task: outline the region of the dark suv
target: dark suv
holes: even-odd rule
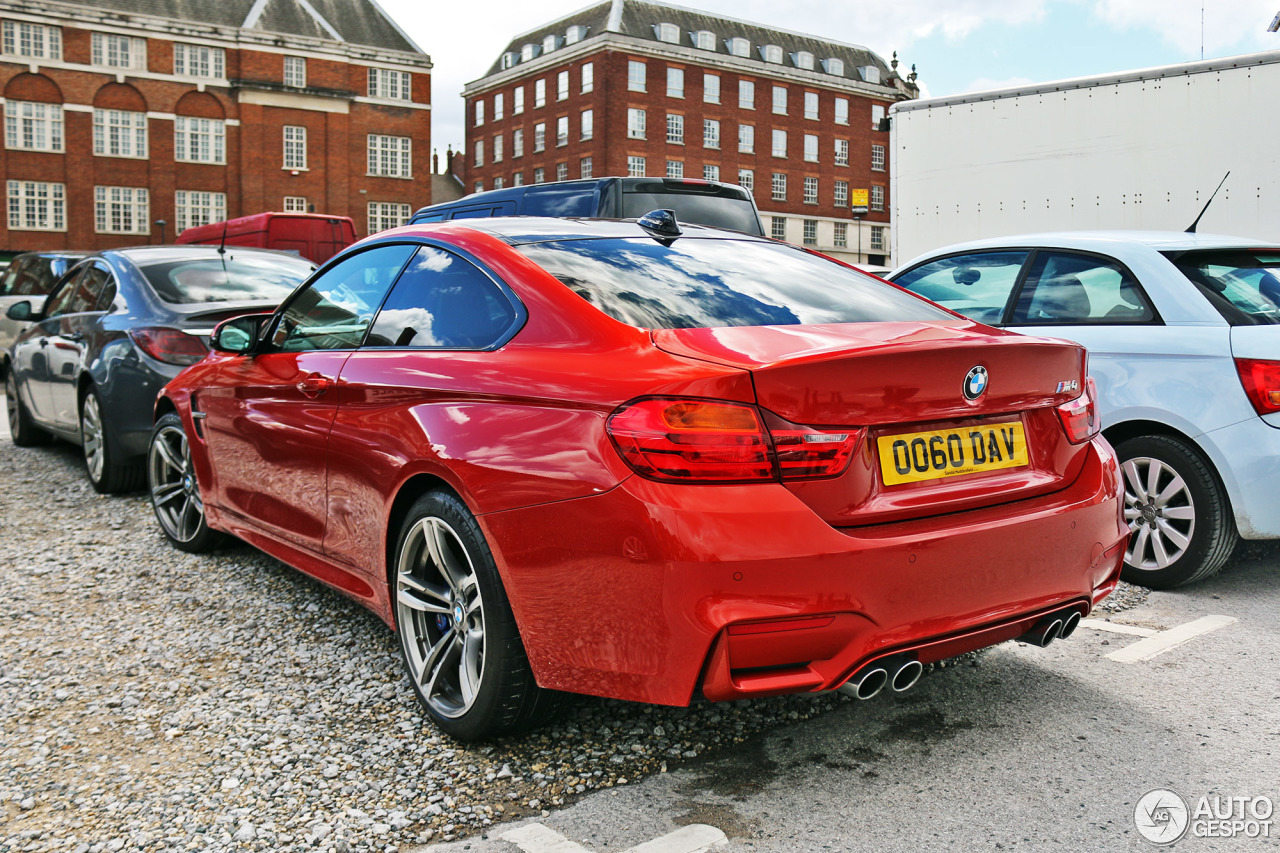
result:
[[[632,178],[608,177],[511,187],[472,194],[459,200],[425,207],[417,211],[410,221],[415,224],[456,219],[522,215],[552,217],[634,219],[656,209],[672,209],[680,221],[740,231],[755,236],[764,236],[759,214],[751,194],[741,186],[717,182],[667,178]]]

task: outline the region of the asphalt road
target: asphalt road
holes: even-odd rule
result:
[[[1222,576],[1172,593],[1153,593],[1146,603],[1111,620],[1156,633],[1215,614],[1237,620],[1142,661],[1120,662],[1106,656],[1145,639],[1087,627],[1045,650],[1007,643],[983,655],[977,663],[934,671],[909,693],[848,704],[816,719],[775,730],[726,754],[627,786],[594,794],[559,812],[491,829],[486,837],[413,849],[473,853],[623,851],[695,823],[719,828],[728,839],[711,849],[730,851],[827,851],[1028,850],[1159,850],[1137,833],[1134,806],[1150,789],[1169,788],[1184,797],[1193,816],[1202,796],[1280,799],[1280,545],[1244,545]],[[1186,837],[1168,849],[1246,851],[1280,848],[1280,825],[1269,839]],[[521,846],[500,836],[529,823],[540,823],[573,846],[557,846],[556,836],[540,830]],[[643,850],[689,851],[672,840]]]

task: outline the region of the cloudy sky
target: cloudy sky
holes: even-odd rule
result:
[[[1280,0],[892,0],[686,0],[679,5],[869,47],[888,60],[895,49],[905,66],[916,65],[925,94],[935,96],[1195,60],[1209,58],[1280,48],[1280,35],[1265,31],[1280,8]],[[433,145],[442,153],[448,143],[458,148],[463,141],[461,88],[483,74],[512,36],[594,3],[584,0],[378,0],[382,6],[433,59]]]

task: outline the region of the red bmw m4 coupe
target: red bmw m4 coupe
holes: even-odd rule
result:
[[[148,462],[150,494],[161,528],[176,547],[201,552],[231,533],[366,604],[396,630],[412,685],[439,728],[464,741],[516,731],[543,720],[558,690],[672,705],[838,688],[861,697],[910,687],[926,663],[1014,638],[1046,643],[1069,632],[1116,584],[1126,541],[1116,460],[1101,437],[1081,346],[994,330],[820,255],[774,241],[685,224],[657,211],[635,222],[522,218],[475,220],[392,229],[352,246],[314,274],[272,314],[236,318],[217,327],[210,356],[172,381],[159,397]]]

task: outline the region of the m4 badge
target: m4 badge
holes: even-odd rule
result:
[[[1080,384],[1078,380],[1068,380],[1059,382],[1057,386],[1057,393],[1061,393],[1074,391],[1078,391],[1080,387]]]

